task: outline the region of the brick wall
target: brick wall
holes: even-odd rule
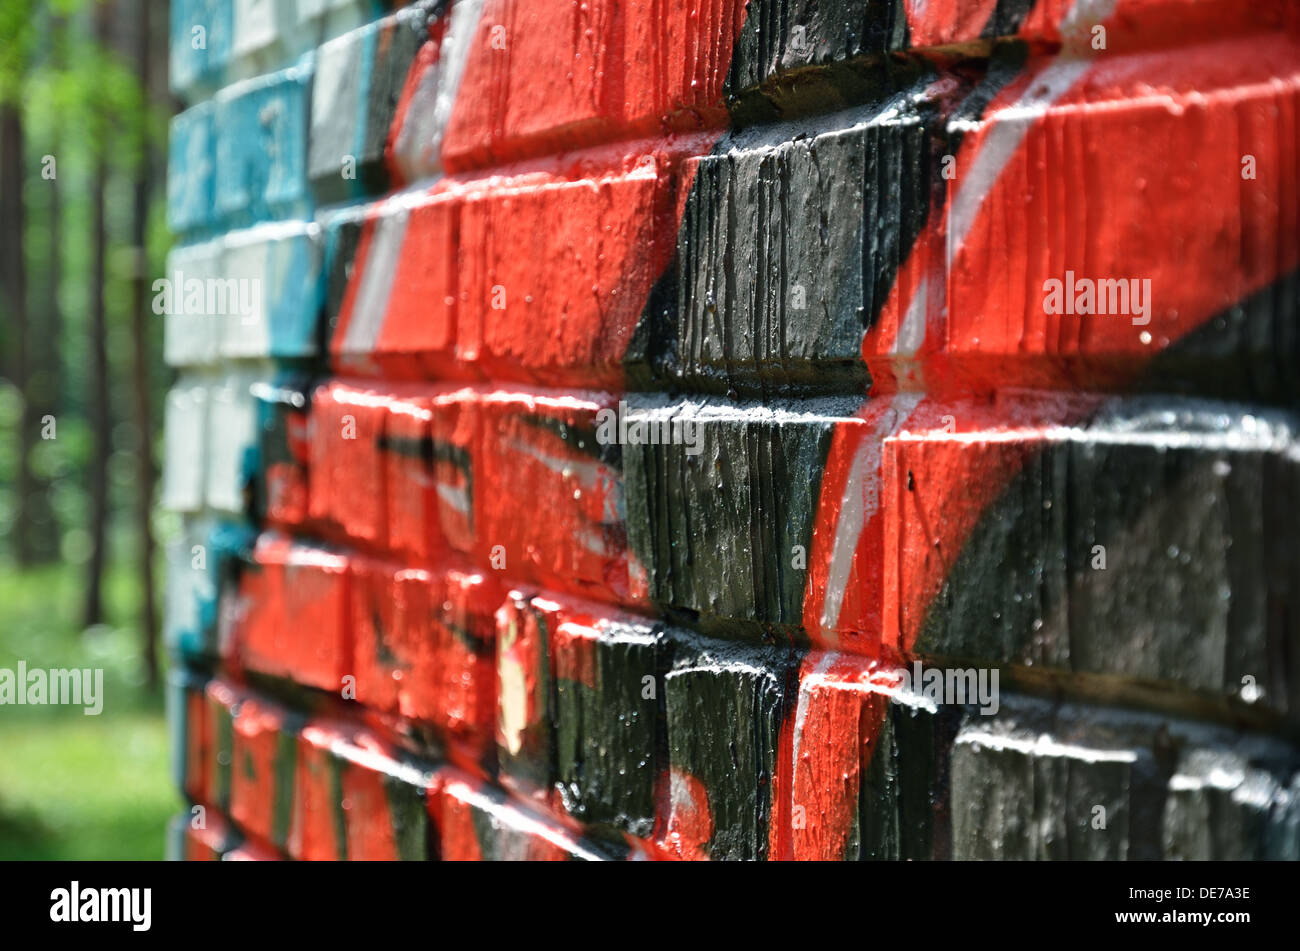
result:
[[[176,235],[165,353],[178,374],[167,405],[165,501],[186,527],[169,554],[168,616],[176,780],[191,805],[173,825],[173,852],[185,858],[1300,858],[1300,435],[1300,18],[1285,0],[461,0],[390,7],[361,0],[172,0],[172,85],[187,107],[172,121],[168,216]],[[916,666],[999,676],[995,703],[931,693]]]

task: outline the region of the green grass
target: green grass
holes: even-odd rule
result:
[[[29,667],[103,668],[104,705],[100,716],[88,716],[77,706],[0,706],[0,859],[162,859],[166,822],[181,806],[170,782],[162,694],[146,690],[138,633],[131,625],[139,595],[126,572],[109,573],[104,590],[109,623],[82,631],[76,619],[81,607],[81,578],[78,570],[59,566],[22,572],[0,567],[0,668],[14,669],[20,659]]]
[[[179,810],[176,796],[168,782],[165,724],[158,714],[132,713],[68,719],[24,726],[0,724],[0,758],[4,763],[0,782],[0,860],[27,859],[163,859],[165,826],[168,817]]]

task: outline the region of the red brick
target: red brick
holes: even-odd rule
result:
[[[623,483],[616,446],[601,446],[596,440],[597,412],[612,407],[612,398],[600,393],[582,393],[547,395],[498,391],[482,394],[483,436],[475,463],[476,518],[479,522],[477,553],[480,563],[497,566],[494,557],[503,555],[506,576],[534,578],[552,588],[623,602],[636,602],[643,598],[630,579],[623,506]],[[545,517],[521,518],[516,506],[521,504]]]
[[[395,756],[392,748],[371,733],[319,722],[304,728],[299,739],[300,756],[289,851],[296,858],[307,860],[373,860],[424,859],[428,857],[428,818],[424,799],[431,775]]]
[[[403,568],[396,563],[374,559],[353,559],[357,698],[358,702],[435,726],[445,737],[462,743],[470,755],[481,754],[491,743],[496,694],[494,643],[494,612],[503,595],[495,579],[480,572],[459,568]]]
[[[725,124],[726,114],[722,93],[732,46],[743,19],[743,0],[710,0],[693,3],[680,0],[652,4],[649,0],[595,0],[583,5],[558,5],[539,0],[486,0],[470,45],[468,59],[443,144],[443,165],[450,170],[481,166],[667,128],[694,129]],[[628,55],[632,50],[655,51],[650,55]]]
[[[283,846],[286,840],[292,805],[297,743],[286,711],[274,704],[247,695],[239,701],[234,718],[233,753],[230,815],[240,827],[264,840]]]
[[[178,817],[176,821],[184,823],[183,846],[183,859],[187,861],[220,861],[229,850],[236,836],[234,831],[220,814],[211,809],[204,809],[202,828],[196,828],[193,813],[185,813]]]
[[[448,861],[533,861],[600,860],[604,857],[567,830],[527,808],[516,804],[498,790],[457,771],[445,769],[436,777],[428,805],[437,832],[441,859]]]
[[[1101,391],[1127,387],[1154,357],[1300,265],[1300,179],[1289,121],[1300,103],[1297,38],[1278,32],[1142,54],[1108,53],[1077,61],[1036,57],[994,98],[976,127],[964,133],[942,207],[902,265],[893,291],[862,345],[876,387],[983,390],[1012,386]],[[1150,281],[1146,317],[1134,315],[1046,313],[1045,281],[1066,281],[1068,271],[1078,280]],[[1228,349],[1258,346],[1248,339],[1238,340],[1221,326],[1222,342],[1187,363],[1177,383],[1186,387],[1190,375],[1214,376]],[[1256,178],[1243,179],[1243,159],[1256,157]],[[1249,357],[1273,359],[1266,349]]]
[[[240,577],[240,601],[234,636],[240,661],[250,669],[328,691],[338,692],[352,659],[349,623],[348,559],[344,555],[297,543],[287,537],[268,532],[257,539],[252,564],[246,566]]]
[[[312,398],[310,490],[310,514],[346,536],[381,547],[386,543],[387,523],[381,443],[388,402],[383,393],[334,380],[316,388]]]

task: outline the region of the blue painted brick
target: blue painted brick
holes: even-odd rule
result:
[[[218,217],[226,227],[244,227],[265,220],[304,216],[311,210],[306,178],[307,124],[313,58],[309,53],[292,67],[225,88],[215,98],[216,149],[215,204]]]
[[[230,55],[233,32],[233,0],[172,0],[170,24],[170,84],[173,91],[187,101],[195,101],[221,84]]]

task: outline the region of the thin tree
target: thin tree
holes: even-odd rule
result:
[[[133,394],[138,436],[136,501],[139,553],[138,567],[142,594],[141,615],[142,645],[150,687],[156,685],[158,674],[157,646],[158,626],[153,561],[155,548],[151,521],[156,472],[151,435],[153,413],[151,387],[150,330],[147,302],[148,259],[146,243],[152,180],[156,180],[159,164],[153,138],[148,132],[149,108],[154,101],[155,87],[151,71],[152,23],[150,0],[137,0],[136,35],[136,62],[138,77],[146,106],[140,113],[142,151],[136,164],[133,189],[131,235],[134,266],[131,311],[133,351]]]
[[[63,361],[62,357],[63,323],[58,290],[62,275],[62,187],[57,174],[61,135],[61,113],[58,108],[49,110],[42,124],[33,109],[42,108],[28,101],[28,114],[33,116],[33,132],[39,131],[46,150],[37,163],[34,155],[29,161],[29,176],[43,202],[39,223],[29,221],[28,248],[40,247],[29,264],[28,288],[33,291],[28,320],[28,390],[24,401],[30,412],[26,441],[31,462],[33,449],[58,432],[45,423],[57,421],[62,405]],[[59,552],[60,530],[52,502],[49,478],[43,471],[33,471],[34,490],[29,499],[29,521],[36,531],[32,553],[41,564],[55,559]],[[65,65],[66,20],[52,9],[42,12],[45,37],[38,58],[34,59],[34,83],[39,83],[43,76],[58,75]],[[48,81],[41,83],[46,100],[53,92]],[[31,224],[38,224],[44,229],[31,229]]]
[[[25,137],[21,104],[15,90],[8,90],[0,102],[0,278],[10,339],[8,376],[21,396],[20,420],[17,428],[16,467],[13,502],[14,512],[12,533],[14,556],[20,565],[31,565],[36,559],[35,527],[32,516],[32,500],[37,489],[30,462],[34,419],[29,398],[29,336],[26,288],[25,242],[26,220],[23,194]]]
[[[106,282],[107,232],[106,196],[108,173],[108,158],[104,135],[96,135],[93,146],[94,156],[91,201],[93,210],[90,320],[88,413],[93,447],[88,475],[89,479],[91,556],[88,563],[83,618],[86,626],[100,623],[103,619],[103,582],[107,561],[108,484],[111,443],[109,404],[109,364],[107,350]],[[110,48],[112,36],[111,29],[114,3],[105,1],[96,7],[95,38],[101,49]],[[103,113],[100,109],[95,118],[103,122]]]

